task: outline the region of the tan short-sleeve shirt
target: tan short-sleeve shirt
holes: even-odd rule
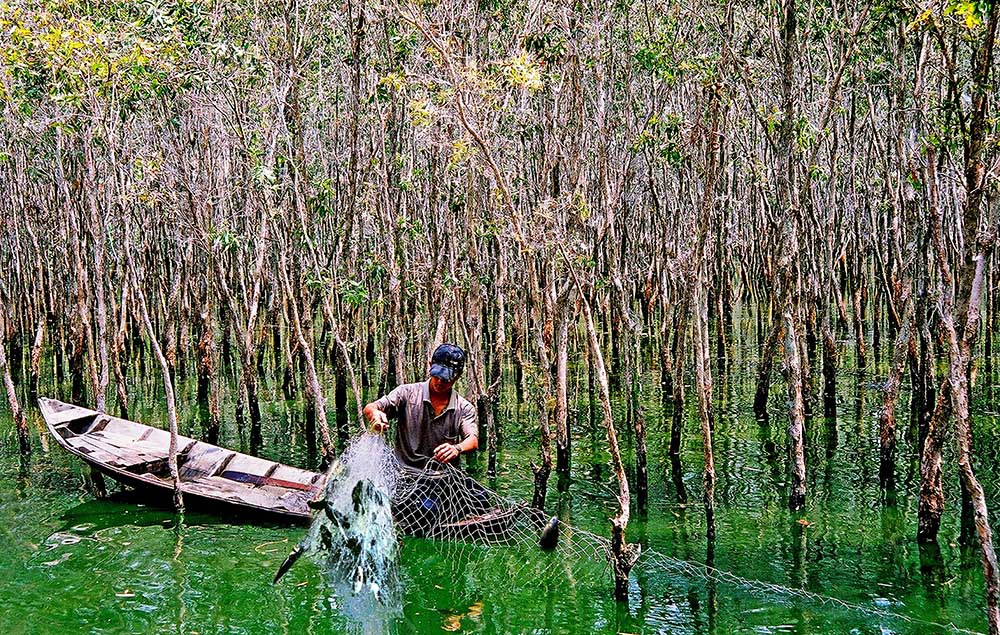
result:
[[[376,401],[376,406],[390,418],[396,420],[395,451],[402,462],[422,469],[434,454],[434,449],[443,443],[458,443],[478,434],[477,414],[472,404],[453,390],[448,404],[442,413],[435,418],[430,399],[429,386],[427,381],[400,385],[385,396]]]

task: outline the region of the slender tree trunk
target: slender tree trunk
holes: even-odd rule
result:
[[[105,298],[105,274],[104,267],[105,245],[104,225],[97,200],[97,171],[94,163],[92,135],[87,134],[84,140],[84,158],[86,179],[84,185],[84,192],[90,219],[90,227],[93,240],[94,263],[92,287],[95,301],[95,311],[97,324],[96,341],[96,349],[93,363],[98,367],[94,369],[95,387],[94,385],[96,410],[103,413],[106,411],[106,395],[109,382],[109,361],[107,337],[107,314]]]
[[[531,467],[534,475],[534,485],[532,506],[538,509],[544,509],[548,481],[552,468],[552,432],[550,424],[554,415],[554,408],[551,378],[550,340],[556,311],[556,303],[554,282],[539,281],[535,262],[528,260],[531,299],[534,310],[533,318],[536,354],[540,378],[535,393],[539,422],[540,457],[542,462],[537,465],[532,461]]]
[[[199,386],[199,399],[202,408],[206,410],[207,416],[205,423],[205,438],[209,443],[218,444],[221,422],[219,399],[219,384],[216,374],[217,350],[216,352],[214,313],[209,295],[210,290],[206,289],[206,298],[200,312],[201,326],[201,336],[199,340],[199,364],[198,368]]]
[[[671,425],[669,450],[670,456],[679,456],[684,424],[685,397],[684,364],[686,356],[685,348],[687,336],[688,308],[683,301],[677,312],[674,333],[674,352],[673,407]]]
[[[558,474],[566,477],[570,476],[570,464],[571,456],[568,414],[568,341],[569,317],[560,316],[558,323],[555,341],[556,349],[556,370],[555,374],[556,394],[555,416],[556,438],[556,470]]]
[[[895,489],[894,464],[896,445],[896,427],[895,408],[899,393],[902,376],[905,369],[911,336],[911,328],[914,312],[913,303],[910,290],[906,288],[901,299],[905,307],[902,323],[896,337],[889,376],[886,384],[883,408],[880,418],[880,480],[884,488],[888,490]]]
[[[984,490],[973,470],[971,452],[972,440],[969,405],[969,370],[972,360],[973,343],[978,336],[979,318],[986,254],[981,252],[973,260],[977,263],[971,284],[965,285],[970,287],[969,299],[966,305],[967,317],[963,336],[960,340],[947,304],[941,314],[950,346],[949,381],[953,415],[955,419],[958,448],[958,462],[961,479],[970,499],[975,527],[980,547],[986,590],[986,606],[990,635],[1000,635],[1000,569],[992,540],[992,536]]]
[[[243,395],[250,418],[250,447],[252,455],[257,453],[262,443],[262,419],[257,389],[258,383],[257,370],[252,358],[241,356]]]
[[[302,319],[300,318],[299,301],[293,290],[288,278],[285,251],[282,249],[279,264],[279,273],[290,310],[294,332],[306,366],[306,389],[307,398],[313,406],[316,417],[322,445],[322,453],[326,460],[330,460],[335,454],[335,449],[330,434],[327,421],[325,400],[316,369],[312,346]],[[308,324],[312,321],[308,319],[304,321]]]
[[[21,455],[31,454],[30,440],[26,418],[18,399],[8,360],[8,355],[5,343],[7,331],[8,307],[0,300],[0,372],[4,385],[8,402],[17,433]]]
[[[160,365],[167,408],[170,437],[168,449],[168,469],[173,488],[173,497],[175,508],[180,512],[184,511],[183,493],[180,484],[177,451],[178,423],[173,384],[171,377],[170,367],[160,345],[149,316],[146,300],[134,272],[133,273],[133,289],[140,311],[141,316],[153,351]]]
[[[852,303],[854,316],[854,330],[856,349],[856,366],[859,371],[864,371],[867,366],[867,352],[864,334],[864,325],[865,313],[863,300],[864,286],[859,284],[855,289],[852,295]]]
[[[126,379],[128,370],[127,363],[126,336],[128,324],[128,312],[129,284],[122,284],[122,291],[119,306],[118,325],[111,351],[111,364],[114,372],[116,384],[116,393],[118,404],[119,416],[124,419],[129,419],[129,405],[128,388]],[[123,272],[126,277],[128,272]]]
[[[772,325],[764,344],[758,364],[758,369],[756,387],[753,408],[756,418],[762,419],[767,417],[767,406],[773,362],[779,338],[782,333],[782,324],[780,320],[775,320]]]
[[[921,484],[918,505],[918,526],[917,539],[920,544],[936,543],[944,509],[944,496],[942,482],[942,451],[946,433],[946,424],[951,415],[951,406],[950,391],[947,382],[943,382],[937,392],[937,396],[922,450],[920,469],[921,475]]]
[[[824,314],[822,326],[822,370],[824,381],[824,416],[831,417],[836,417],[836,384],[837,350],[830,322],[829,310],[824,310]]]
[[[580,295],[586,331],[598,386],[605,430],[607,435],[613,470],[618,486],[618,508],[616,516],[610,519],[611,525],[611,554],[610,558],[615,582],[615,599],[623,602],[628,600],[628,584],[629,574],[639,556],[640,545],[626,543],[625,535],[630,515],[631,497],[619,446],[611,405],[609,382],[604,359],[589,302],[586,297],[582,286],[564,251],[563,256],[569,267]]]
[[[662,402],[665,404],[673,399],[673,364],[671,352],[670,333],[667,325],[671,322],[665,298],[661,304],[661,313],[660,317],[661,325],[659,342],[660,360],[660,382]],[[667,290],[664,289],[660,292],[665,296]]]
[[[709,351],[707,309],[704,297],[703,281],[700,276],[696,283],[694,305],[694,330],[693,339],[695,350],[695,359],[699,408],[699,416],[703,440],[704,469],[703,480],[703,500],[705,507],[708,543],[713,545],[715,538],[715,490],[716,476],[712,443],[713,431],[712,394],[712,378]]]
[[[944,495],[942,483],[942,451],[946,433],[946,424],[951,415],[952,400],[949,382],[945,378],[940,384],[924,442],[921,459],[921,484],[918,506],[918,529],[917,538],[919,543],[936,542],[944,509]],[[942,222],[939,204],[939,192],[936,151],[932,147],[926,154],[926,172],[931,234],[935,247],[940,275],[948,278],[940,282],[941,286],[951,287],[950,269],[943,251]]]
[[[334,396],[336,425],[338,440],[342,447],[346,446],[350,437],[350,428],[347,404],[348,400],[347,391],[347,370],[338,353],[338,358],[335,364],[335,385]]]
[[[33,402],[37,400],[38,396],[38,386],[40,373],[42,349],[44,341],[46,317],[43,309],[39,316],[34,339],[30,354],[29,371],[29,400]]]
[[[790,469],[790,484],[788,505],[791,510],[798,510],[805,506],[806,490],[806,472],[804,446],[805,415],[802,392],[801,362],[798,338],[795,335],[797,327],[792,307],[788,305],[782,315],[785,324],[784,353],[784,361],[789,400],[789,421],[788,425]]]

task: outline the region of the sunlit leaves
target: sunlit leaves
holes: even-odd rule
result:
[[[429,99],[423,98],[421,99],[414,99],[409,102],[408,107],[408,112],[410,121],[414,127],[429,127],[433,121],[434,113],[434,107]]]
[[[126,108],[135,102],[182,88],[189,79],[178,69],[199,39],[204,24],[200,3],[178,0],[155,3],[125,3],[106,1],[93,3],[53,2],[25,5],[5,2],[0,21],[5,37],[0,43],[0,56],[13,80],[5,99],[13,100],[24,114],[29,114],[47,99],[56,105],[77,109],[91,107],[93,99],[115,99]]]
[[[979,0],[975,2],[955,0],[949,0],[948,5],[944,11],[945,15],[953,15],[959,18],[963,21],[966,28],[971,30],[981,25],[984,17],[989,11],[990,0]]]
[[[996,0],[977,0],[973,1],[961,0],[947,0],[943,7],[938,6],[926,8],[917,13],[907,27],[911,30],[920,30],[936,25],[940,26],[949,22],[960,26],[967,31],[973,31],[982,27],[984,19],[989,12],[992,4]],[[940,10],[940,15],[936,14]]]
[[[526,89],[533,92],[543,89],[542,72],[540,66],[526,53],[522,53],[502,64],[504,79],[513,86]]]
[[[468,139],[463,137],[452,142],[451,153],[448,162],[448,168],[454,168],[464,163],[477,152]]]
[[[405,90],[406,86],[405,78],[401,72],[391,72],[379,78],[378,87],[384,91],[401,92]]]

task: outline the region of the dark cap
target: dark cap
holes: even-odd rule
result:
[[[466,359],[466,355],[462,348],[454,344],[447,343],[443,343],[436,348],[431,359],[430,375],[437,377],[443,381],[447,382],[451,382],[458,378],[463,372]]]

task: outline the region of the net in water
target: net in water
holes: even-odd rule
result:
[[[328,470],[324,496],[313,504],[317,509],[308,532],[274,577],[277,582],[300,556],[307,553],[320,563],[340,595],[356,602],[373,600],[386,607],[398,600],[399,577],[396,565],[399,534],[430,539],[462,551],[471,545],[511,547],[512,553],[550,551],[564,563],[582,563],[592,570],[594,562],[602,566],[607,562],[608,540],[562,523],[523,503],[508,500],[451,465],[430,461],[423,470],[401,464],[381,436],[366,434],[355,439]],[[531,568],[533,578],[551,571],[553,576],[561,575],[562,567],[532,566],[539,563],[521,554],[518,561]]]
[[[304,539],[280,568],[275,580],[281,577],[301,554],[310,554],[321,564],[341,601],[346,614],[366,623],[399,614],[402,596],[398,562],[400,534],[434,540],[446,560],[457,563],[467,560],[474,550],[484,549],[496,566],[477,568],[477,576],[497,572],[498,580],[478,580],[486,588],[503,588],[514,580],[530,580],[532,585],[555,585],[586,580],[598,583],[610,582],[610,542],[607,538],[551,518],[522,502],[509,500],[452,466],[431,461],[424,470],[402,465],[381,436],[366,434],[355,439],[328,471],[324,498],[317,502],[318,511]],[[704,564],[677,559],[646,549],[635,567],[689,582],[709,581],[730,585],[757,596],[817,604],[908,623],[928,625],[955,632],[967,632],[952,625],[926,622],[877,607],[846,602],[826,595],[740,577]]]
[[[320,563],[338,596],[343,600],[348,613],[369,618],[383,608],[394,609],[399,605],[399,581],[397,568],[398,542],[392,514],[392,501],[396,487],[396,461],[391,450],[380,436],[367,434],[357,438],[329,468],[323,496],[311,504],[317,511],[306,535],[281,566],[275,577],[276,583],[303,554],[308,554]]]

